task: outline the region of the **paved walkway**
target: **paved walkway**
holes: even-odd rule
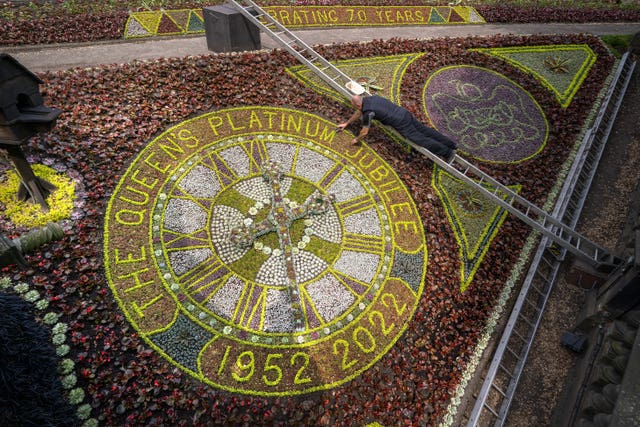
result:
[[[0,48],[1,52],[10,54],[30,70],[36,72],[60,70],[76,67],[90,67],[105,64],[127,63],[136,60],[148,60],[163,57],[179,57],[210,54],[204,35],[172,38],[156,37],[147,39],[110,41],[94,43],[46,45],[20,47]],[[354,41],[368,41],[376,39],[405,38],[418,38],[423,39],[443,37],[463,37],[472,35],[485,36],[497,34],[549,34],[588,33],[597,35],[614,34],[634,34],[640,31],[640,23],[603,23],[569,24],[557,23],[541,24],[537,23],[505,25],[482,24],[474,25],[438,25],[410,27],[359,27],[304,30],[296,30],[295,34],[308,44],[312,45]],[[262,47],[268,49],[277,47],[275,42],[262,34]]]

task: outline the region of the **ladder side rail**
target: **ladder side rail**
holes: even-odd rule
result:
[[[282,46],[285,49],[311,70],[319,77],[333,88],[347,98],[351,98],[351,93],[344,87],[344,83],[351,81],[350,77],[319,54],[310,46],[290,31],[276,20],[257,4],[249,0],[243,2],[250,5],[244,8],[240,1],[229,0],[236,8],[240,13]],[[335,74],[335,78],[331,78],[328,74],[318,68],[312,61],[320,62],[324,68],[330,70]],[[277,33],[262,22],[259,18],[263,18],[280,31]],[[284,34],[289,38],[291,43],[287,43],[279,34]],[[250,8],[254,9],[258,14],[255,16],[247,10]],[[343,84],[334,81],[339,77],[344,80]],[[302,52],[308,52],[311,60],[300,53]],[[296,50],[291,44],[297,45],[301,50]]]
[[[598,129],[607,108],[615,90],[617,82],[618,82],[628,60],[629,52],[625,52],[622,57],[612,79],[612,83],[607,90],[600,109],[591,127],[593,129]]]
[[[568,179],[566,179],[559,193],[558,199],[562,203],[556,204],[552,212],[552,216],[559,218],[561,212],[565,212],[571,198],[567,196],[573,192],[580,177],[580,172],[583,168],[594,138],[595,136],[593,133],[590,127],[585,133],[584,137],[572,164],[567,174]]]
[[[496,196],[461,173],[456,170],[448,164],[426,150],[408,141],[411,145],[443,167],[451,173],[455,170],[454,175],[475,186],[491,199],[495,201],[529,225],[539,230],[556,242],[576,255],[587,259],[594,264],[599,264],[598,254],[608,255],[607,251],[584,238],[544,211],[540,209],[477,168],[456,155],[454,161],[462,164],[465,168],[465,172],[471,170],[484,181],[488,182],[508,196],[510,203],[506,203],[501,197]],[[343,76],[349,82],[348,76],[340,71],[293,34],[251,0],[245,0],[241,3],[250,5],[245,7],[234,0],[229,0],[241,13],[279,42],[291,53],[317,75],[344,96],[349,97],[350,93],[340,84],[336,82],[337,78]],[[317,67],[299,51],[295,50],[290,43],[286,43],[274,32],[260,21],[261,17],[289,36],[304,51],[308,51],[316,60],[336,69],[338,74],[334,79],[330,77]],[[524,213],[517,209],[512,204],[516,201],[527,208]],[[551,228],[546,227],[547,222],[558,228],[559,232],[551,232]],[[532,211],[538,218],[542,218],[542,224],[527,214]],[[567,235],[576,241],[575,246],[562,237]],[[258,14],[255,16],[249,12],[249,8]],[[590,252],[585,252],[584,247],[589,247]]]
[[[520,358],[515,368],[508,386],[506,395],[502,402],[499,412],[499,424],[497,421],[494,427],[502,427],[506,421],[511,404],[513,401],[520,378],[524,370],[528,356],[533,345],[534,339],[543,317],[550,294],[557,279],[561,264],[561,261],[556,261],[553,266],[551,273],[547,278],[545,282],[545,290],[540,299],[540,304],[532,326],[531,326],[529,335],[530,339],[524,344],[519,356]],[[532,280],[527,288],[527,294],[524,299],[528,296]],[[545,245],[540,245],[540,248],[545,248]],[[509,335],[513,335],[513,329]],[[544,256],[544,251],[541,255]]]
[[[512,204],[497,196],[483,186],[478,184],[466,175],[423,147],[419,146],[411,141],[406,140],[412,147],[432,160],[448,172],[467,183],[472,185],[490,199],[501,206],[527,224],[551,239],[575,255],[588,260],[594,264],[598,262],[598,254],[608,254],[606,250],[585,238],[550,215],[503,185],[463,159],[456,155],[454,161],[459,163],[498,188],[510,197],[518,200],[521,205],[527,206],[528,210],[533,211],[550,223],[560,229],[562,233],[558,234],[551,229],[543,226],[539,221],[516,208]],[[584,247],[592,248],[591,253],[585,252]],[[571,244],[571,239],[581,244]],[[571,236],[570,241],[562,236]]]
[[[528,272],[505,327],[497,347],[494,352],[493,358],[485,376],[483,383],[466,426],[471,427],[476,426],[481,416],[491,388],[496,376],[508,343],[524,304],[535,274],[535,268],[531,268]],[[543,237],[540,243],[532,261],[532,266],[537,266],[540,262],[544,254],[547,237]],[[548,289],[545,289],[543,294],[548,295]]]
[[[598,165],[602,157],[607,141],[612,129],[624,96],[619,96],[612,105],[609,120],[601,136],[596,132],[588,131],[596,143],[590,146],[594,159],[593,164]],[[623,55],[613,81],[610,87],[615,88],[620,84],[620,93],[625,94],[627,89],[636,65],[635,61],[631,62],[627,67],[628,56],[628,52]],[[576,210],[581,211],[596,174],[597,166],[585,172],[581,167],[584,176],[577,176],[583,178],[584,183],[581,193],[576,195],[578,199]],[[604,111],[608,110],[611,103],[613,91],[609,91],[601,110]],[[577,224],[579,215],[574,215],[572,220],[569,224],[573,229]],[[596,125],[600,126],[602,119]],[[623,77],[622,73],[627,73]]]
[[[483,178],[483,181],[487,182],[498,189],[507,196],[506,199],[511,201],[511,204],[500,197],[495,196],[489,191],[482,186],[477,186],[482,190],[484,194],[491,195],[494,200],[526,222],[534,227],[540,226],[540,222],[536,220],[535,216],[541,217],[547,222],[557,227],[573,237],[584,240],[584,238],[569,228],[559,220],[554,217],[547,212],[533,204],[517,193],[502,184],[498,181],[482,171],[477,167],[463,159],[456,156],[456,161],[462,165],[466,170],[470,170],[477,176]],[[526,206],[528,211],[532,213],[531,217],[521,211],[516,209],[517,213],[508,205],[513,205],[514,202],[522,206]],[[539,231],[545,231],[541,229]]]
[[[497,427],[503,425],[506,420],[510,404],[515,394],[515,390],[519,379],[519,374],[511,380],[507,391],[512,391],[514,395],[507,395],[503,401],[498,415],[496,415],[497,420],[495,424]],[[539,260],[541,260],[547,243],[547,238],[543,237],[538,247],[538,249],[524,282],[523,288],[532,286],[533,279],[538,269]],[[483,407],[488,396],[488,392],[491,384],[485,384],[489,382],[486,378],[479,396],[473,410],[471,420],[467,426],[476,426],[480,416]],[[584,158],[592,147],[591,144],[595,133],[591,127],[583,140],[584,149]],[[553,287],[560,264],[557,260],[552,267],[554,271],[553,274],[553,281],[548,282],[550,286],[544,293],[544,304],[546,304],[547,298]],[[580,175],[582,170],[582,166],[579,162],[575,162],[569,173],[571,178],[566,182],[575,182],[573,175]],[[564,216],[565,209],[567,204],[560,198],[553,211],[556,216]],[[636,64],[634,61],[627,75],[622,91],[623,95],[626,91],[627,86]],[[625,65],[626,53],[616,74],[614,82],[610,88],[617,84],[620,73]],[[565,185],[561,194],[563,197],[568,199],[567,194],[571,193],[571,189],[576,188],[569,185]],[[605,102],[601,110],[603,111],[608,107],[613,91],[609,90],[604,102]],[[580,203],[573,221],[573,226],[577,223],[582,207],[582,203]],[[494,356],[495,364],[499,366],[502,361],[502,353],[499,357]],[[532,343],[535,333],[530,336],[530,344]],[[583,203],[586,194],[580,195]],[[489,381],[494,382],[495,374]],[[619,101],[615,109],[618,109],[621,101]],[[598,121],[596,128],[600,126],[600,121]],[[595,174],[595,168],[590,172]],[[512,329],[509,334],[513,333]],[[563,191],[566,187],[567,191]],[[504,335],[507,331],[505,330]]]

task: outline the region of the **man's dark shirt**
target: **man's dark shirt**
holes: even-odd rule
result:
[[[367,96],[362,98],[362,105],[361,109],[363,124],[364,127],[370,127],[372,119],[376,119],[384,125],[392,127],[404,137],[440,156],[448,158],[456,146],[454,141],[434,129],[427,126],[418,120],[407,110],[382,97],[376,96]]]
[[[372,119],[375,119],[386,125],[396,128],[402,127],[411,118],[407,117],[410,113],[403,108],[384,98],[377,96],[367,96],[362,99],[362,106],[361,110],[363,114],[362,118],[364,127],[370,127]]]

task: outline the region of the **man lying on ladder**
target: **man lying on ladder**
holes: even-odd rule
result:
[[[364,88],[355,82],[350,82],[349,89],[353,94],[350,100],[352,105],[356,110],[352,116],[345,122],[338,125],[338,129],[342,130],[362,117],[363,126],[357,137],[353,138],[352,143],[356,144],[367,135],[373,119],[393,128],[405,138],[425,148],[444,159],[447,163],[451,163],[455,155],[456,143],[436,130],[425,125],[418,120],[407,110],[382,97],[366,94]]]

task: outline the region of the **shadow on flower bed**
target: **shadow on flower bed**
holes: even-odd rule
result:
[[[17,296],[0,293],[0,419],[5,426],[24,426],[29,425],[47,427],[76,426],[80,424],[71,405],[64,399],[63,388],[57,373],[58,360],[53,346],[50,340],[50,332],[35,320],[31,305]]]

